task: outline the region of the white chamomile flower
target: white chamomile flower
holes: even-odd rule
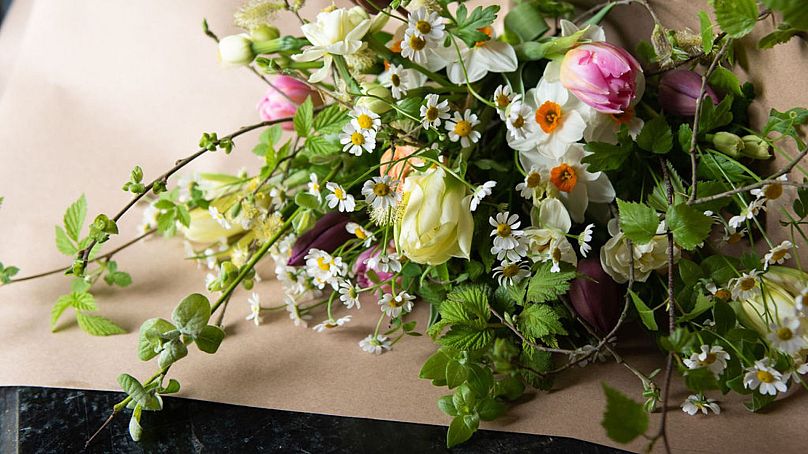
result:
[[[426,98],[426,104],[420,108],[420,115],[422,119],[422,126],[426,129],[433,128],[437,129],[441,125],[442,121],[449,118],[449,106],[447,100],[441,101],[440,102],[438,94],[429,94]]]
[[[369,247],[374,242],[375,238],[372,232],[369,231],[360,225],[354,222],[350,222],[345,225],[347,231],[352,234],[357,238],[363,241],[364,247]]]
[[[318,200],[322,201],[321,189],[318,177],[316,173],[310,173],[310,180],[307,184],[307,190],[309,194],[314,196],[318,198]]]
[[[389,68],[386,72],[384,78],[381,78],[381,82],[383,86],[390,88],[392,97],[397,100],[400,99],[406,95],[409,88],[409,82],[408,78],[410,74],[400,65],[391,64]]]
[[[728,286],[730,287],[733,300],[740,301],[750,299],[760,292],[757,278],[762,272],[753,269],[750,273],[742,273],[741,277],[734,278],[729,281]]]
[[[732,295],[728,289],[718,287],[714,282],[710,282],[705,285],[705,287],[713,296],[719,300],[723,301],[727,301],[731,299]],[[712,325],[707,325],[707,321],[705,321],[703,326],[710,326]]]
[[[219,211],[214,205],[210,205],[208,209],[210,215],[220,226],[226,230],[231,230],[232,226],[229,221],[225,218],[224,214]]]
[[[355,307],[360,310],[361,304],[359,298],[360,291],[359,287],[346,280],[339,281],[339,298],[348,309]]]
[[[313,317],[308,314],[301,314],[298,305],[291,299],[287,299],[286,304],[286,309],[289,314],[289,317],[293,322],[295,326],[307,328],[308,326],[308,321]]]
[[[406,58],[420,65],[428,64],[429,55],[427,51],[430,43],[426,38],[420,36],[409,29],[405,31],[404,37],[401,43],[401,53],[402,57]]]
[[[494,237],[491,253],[496,255],[498,260],[506,259],[513,262],[518,261],[527,254],[527,247],[523,239],[523,231],[517,230],[521,224],[517,214],[511,215],[506,211],[489,218],[489,224],[495,228],[490,235]]]
[[[307,274],[314,280],[318,288],[322,289],[326,284],[330,284],[336,288],[338,284],[337,278],[347,273],[347,266],[339,256],[335,257],[321,249],[311,248],[305,257]]]
[[[786,260],[790,258],[791,256],[789,252],[793,245],[790,241],[786,240],[780,244],[773,248],[765,255],[764,260],[764,270],[767,270],[770,265],[775,264],[782,264]]]
[[[481,133],[473,129],[479,123],[477,115],[472,113],[470,109],[466,109],[463,115],[456,111],[452,119],[446,121],[446,128],[449,137],[452,142],[456,142],[460,141],[461,147],[466,148],[479,141]]]
[[[783,186],[780,182],[784,182],[788,180],[788,175],[782,175],[776,179],[777,182],[766,185],[761,188],[751,190],[750,193],[755,196],[759,200],[763,200],[765,201],[778,199],[783,193]]]
[[[786,353],[791,354],[797,353],[804,348],[808,347],[808,343],[804,336],[804,329],[801,325],[800,317],[784,317],[780,324],[774,323],[770,324],[770,332],[767,337],[772,346]]]
[[[408,313],[412,310],[414,297],[406,292],[401,292],[394,296],[389,293],[384,294],[379,303],[383,312],[388,316],[392,318],[399,317],[402,313]]]
[[[737,229],[743,225],[743,223],[754,218],[762,208],[765,212],[765,199],[756,199],[751,202],[742,210],[740,214],[730,218],[728,224],[732,229]]]
[[[503,260],[500,265],[494,268],[494,278],[495,276],[501,286],[511,286],[519,283],[531,275],[525,262],[521,261],[517,262],[511,262],[507,260]]]
[[[587,254],[593,249],[589,243],[592,239],[592,233],[594,228],[594,224],[588,224],[584,229],[578,237],[579,251],[583,257],[587,257]]]
[[[356,203],[353,196],[345,191],[343,187],[334,182],[327,182],[326,187],[330,192],[326,197],[327,206],[332,209],[338,207],[339,212],[353,212],[355,208]]]
[[[445,25],[441,16],[434,12],[429,12],[425,7],[421,7],[416,11],[410,14],[408,18],[408,26],[406,30],[419,37],[436,42],[441,40],[444,36]]]
[[[386,336],[370,334],[358,343],[362,350],[369,353],[379,355],[386,351],[391,349],[391,344],[389,340]]]
[[[716,414],[720,414],[720,408],[716,400],[707,398],[703,395],[699,394],[700,395],[690,395],[681,405],[682,411],[692,416],[700,411],[706,415],[711,411]]]
[[[796,311],[800,316],[804,317],[808,317],[808,285],[800,291],[800,293],[795,298],[795,307]]]
[[[394,253],[381,253],[366,260],[368,268],[373,269],[377,269],[385,273],[397,273],[401,271],[402,267],[397,253],[393,252]]]
[[[787,386],[782,374],[773,367],[769,359],[765,358],[755,362],[754,366],[747,368],[743,381],[744,387],[753,390],[757,389],[762,395],[776,395],[778,391],[783,392],[787,391]]]
[[[683,360],[684,364],[690,369],[708,368],[717,378],[723,372],[727,365],[727,361],[730,359],[730,355],[720,346],[701,345],[700,352],[693,352],[690,357]]]
[[[372,111],[368,108],[363,106],[358,106],[349,114],[352,119],[350,123],[354,126],[355,129],[360,131],[371,130],[377,132],[381,126],[381,121],[379,115]]]
[[[529,122],[534,115],[530,106],[520,101],[514,101],[508,111],[505,119],[509,140],[524,140],[527,134],[531,132],[529,128]]]
[[[506,114],[510,105],[521,98],[521,94],[515,94],[509,85],[501,85],[496,88],[493,96],[493,100],[501,120],[505,121],[507,117]]]
[[[492,194],[492,190],[496,185],[496,181],[488,181],[474,190],[470,204],[470,209],[473,213],[477,208],[482,199]]]
[[[250,307],[250,314],[246,318],[246,320],[252,320],[257,327],[261,324],[262,320],[260,313],[261,313],[260,298],[258,294],[253,291],[247,301]]]
[[[520,192],[521,196],[529,200],[535,195],[539,195],[538,193],[542,187],[543,178],[541,173],[536,166],[532,166],[530,170],[525,177],[524,181],[518,184],[515,189]]]
[[[375,177],[365,182],[361,191],[365,197],[368,204],[375,210],[379,209],[384,210],[395,207],[399,200],[400,195],[396,190],[397,182],[393,180],[390,176],[386,175],[385,176]]]
[[[341,145],[343,143],[343,151],[347,152],[356,156],[361,156],[364,150],[371,154],[374,150],[376,145],[376,129],[359,129],[350,121],[343,129],[339,136]]]
[[[347,323],[352,319],[352,315],[348,315],[335,320],[332,319],[326,320],[316,325],[313,329],[317,332],[323,333],[327,330],[343,326]]]

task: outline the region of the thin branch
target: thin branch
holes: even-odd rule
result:
[[[135,244],[141,240],[155,233],[157,229],[151,229],[118,247],[108,252],[89,261],[88,263],[92,263],[101,260],[108,260],[117,253]],[[63,273],[70,270],[72,267],[63,267],[60,268],[40,273],[11,280],[7,285],[9,285],[13,283],[31,280],[55,274]]]
[[[505,320],[501,314],[500,314],[489,304],[488,306],[490,311],[498,318],[503,325],[507,327],[513,332],[526,344],[537,350],[553,353],[571,354],[575,353],[575,350],[561,349],[542,346],[532,342],[523,336],[523,334],[514,326]]]

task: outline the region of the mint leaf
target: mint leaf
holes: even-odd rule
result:
[[[673,143],[673,135],[670,128],[663,116],[658,116],[645,123],[641,131],[637,137],[637,144],[643,149],[658,154],[663,154],[667,153],[671,150]]]
[[[532,340],[546,336],[559,334],[566,335],[567,333],[562,324],[557,313],[549,305],[543,304],[530,304],[518,317],[518,326],[521,332],[527,337],[531,338]]]
[[[313,104],[310,96],[298,108],[293,119],[294,129],[298,136],[303,137],[307,137],[311,131],[313,123]]]
[[[723,31],[732,38],[737,39],[746,35],[752,31],[756,22],[759,11],[755,0],[714,0],[714,6],[717,21]]]
[[[565,270],[558,272],[551,272],[552,263],[548,261],[540,265],[530,280],[527,293],[527,300],[534,303],[542,303],[554,300],[569,290],[570,282],[576,275],[575,271]]]
[[[69,238],[75,241],[79,241],[79,236],[86,217],[87,209],[87,204],[85,196],[82,194],[79,199],[68,207],[63,217],[63,221],[66,233]]]
[[[629,289],[629,293],[631,297],[633,303],[639,315],[642,322],[649,330],[656,331],[658,330],[658,326],[655,320],[653,310],[650,309],[634,291]]]
[[[479,416],[475,414],[471,415],[460,415],[453,418],[447,433],[447,448],[450,448],[466,441],[472,436],[479,426]]]
[[[436,386],[442,386],[446,384],[446,376],[447,364],[452,358],[442,349],[440,349],[429,357],[422,367],[419,373],[419,377],[423,379],[428,379],[432,380],[432,384]]]
[[[91,335],[96,336],[107,336],[111,335],[122,334],[126,332],[125,330],[110,320],[102,316],[90,315],[79,312],[76,315],[78,324],[81,329]]]
[[[211,314],[211,308],[208,300],[205,296],[195,293],[188,296],[181,301],[172,314],[172,319],[177,328],[182,333],[194,337],[198,335],[207,324]]]
[[[606,430],[609,438],[620,443],[628,443],[646,432],[648,425],[648,416],[641,404],[638,403],[629,398],[619,391],[610,387],[604,383],[603,386],[607,400],[607,404],[603,419],[601,423]]]
[[[654,209],[647,205],[641,203],[629,202],[617,199],[619,214],[620,227],[626,237],[639,244],[644,244],[650,242],[656,234],[659,223],[659,219]]]
[[[212,325],[206,325],[196,337],[195,340],[198,348],[203,352],[211,354],[216,353],[221,343],[225,336],[225,332],[219,327]]]
[[[668,228],[672,231],[675,242],[684,249],[693,250],[708,237],[711,230],[712,223],[712,219],[696,209],[685,204],[679,204],[667,208],[666,220]]]
[[[138,348],[138,357],[143,361],[147,361],[155,357],[158,353],[157,349],[161,347],[162,341],[161,335],[176,329],[175,326],[166,320],[159,318],[153,318],[144,322],[141,326],[139,331]]]

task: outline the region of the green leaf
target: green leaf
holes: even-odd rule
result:
[[[649,330],[656,331],[658,330],[658,326],[654,317],[654,313],[642,300],[633,290],[629,289],[628,291],[631,297],[633,303],[643,323]]]
[[[619,211],[619,220],[621,229],[626,237],[639,244],[644,244],[650,242],[656,234],[659,223],[659,219],[655,210],[646,204],[625,201],[617,199]]]
[[[575,271],[563,269],[559,272],[551,272],[552,263],[548,261],[540,265],[531,279],[528,286],[527,297],[528,301],[535,303],[542,303],[554,300],[569,290],[570,282],[576,275]]]
[[[787,42],[793,37],[801,32],[802,30],[793,27],[786,23],[780,23],[776,30],[764,36],[758,43],[758,48],[763,49],[768,49],[780,44]]]
[[[130,418],[129,424],[128,428],[131,439],[136,442],[140,441],[142,436],[143,430],[139,422],[142,412],[142,408],[140,405],[136,405]]]
[[[592,154],[584,157],[582,163],[589,164],[588,171],[592,172],[617,170],[622,168],[624,163],[629,157],[634,148],[630,142],[627,145],[622,143],[618,145],[601,142],[590,142],[584,145],[584,148]]]
[[[549,305],[543,304],[532,304],[527,306],[523,312],[518,317],[518,327],[523,334],[528,337],[534,339],[557,334],[566,335],[567,333],[562,324],[557,313]]]
[[[688,259],[683,258],[677,263],[679,274],[685,285],[690,286],[694,285],[698,280],[704,277],[704,271],[698,264]]]
[[[451,29],[453,34],[465,42],[468,46],[473,46],[476,42],[488,40],[489,36],[479,30],[492,24],[495,19],[500,7],[496,5],[487,6],[487,7],[478,6],[469,14],[466,6],[462,4],[457,8],[455,19],[456,19],[456,26]]]
[[[206,325],[201,331],[194,339],[199,349],[206,353],[216,353],[222,341],[225,336],[225,332],[219,327],[212,325]]]
[[[606,430],[609,438],[620,443],[628,443],[646,432],[648,425],[648,416],[641,404],[634,401],[619,391],[610,387],[604,383],[603,386],[607,400],[607,404],[603,419],[601,423]]]
[[[784,135],[790,136],[800,141],[799,133],[794,126],[802,125],[808,122],[808,109],[802,108],[793,108],[784,112],[780,112],[775,109],[771,109],[767,123],[763,131],[764,136],[771,132],[778,132]]]
[[[699,121],[699,133],[704,133],[726,125],[732,121],[733,117],[731,110],[732,104],[734,97],[728,94],[721,101],[717,106],[710,102],[703,102],[701,105],[701,115]]]
[[[323,110],[314,118],[313,127],[314,131],[321,135],[329,134],[339,132],[344,126],[347,123],[348,117],[346,113],[339,104],[332,104]]]
[[[730,37],[736,39],[740,38],[751,32],[755,25],[759,14],[757,4],[755,0],[714,0],[713,5],[715,9],[716,19],[720,27]]]
[[[147,361],[158,355],[156,348],[160,345],[160,340],[159,335],[176,329],[176,327],[168,321],[161,318],[152,318],[144,322],[141,326],[139,331],[138,348],[138,357],[143,361]]]
[[[742,165],[737,161],[725,155],[718,153],[711,153],[702,156],[697,167],[697,177],[704,179],[722,181],[728,181],[732,183],[740,183],[752,179],[745,171]]]
[[[184,334],[194,337],[200,333],[204,329],[207,324],[211,314],[211,308],[208,300],[205,296],[195,293],[188,296],[181,301],[172,314],[172,319],[178,330]]]
[[[447,448],[450,448],[466,441],[472,436],[479,426],[479,416],[475,414],[473,415],[460,415],[453,418],[447,433]]]
[[[704,54],[708,54],[712,51],[713,45],[714,36],[712,28],[712,24],[708,15],[703,11],[699,11],[698,15],[700,20],[700,34],[702,41],[702,49]]]
[[[130,396],[135,403],[142,406],[147,405],[151,399],[150,395],[139,381],[134,377],[125,373],[117,376],[117,381],[125,393]]]
[[[51,309],[51,316],[50,320],[51,330],[54,331],[57,323],[59,319],[66,309],[72,306],[72,295],[64,295],[58,298]]]
[[[173,339],[165,345],[164,349],[160,353],[158,359],[158,366],[163,370],[175,362],[187,356],[188,351],[184,343],[179,339]]]
[[[681,150],[685,153],[689,153],[692,139],[692,130],[691,126],[686,123],[682,123],[679,128],[677,135]]]
[[[505,404],[492,398],[486,398],[479,403],[477,407],[477,411],[481,420],[490,421],[502,416],[507,408]]]
[[[310,156],[327,156],[339,153],[343,149],[339,142],[330,136],[318,136],[309,137],[306,141],[306,154]]]
[[[718,65],[709,77],[708,82],[711,87],[720,93],[729,94],[735,97],[743,97],[743,94],[740,81],[733,71]]]
[[[180,382],[175,379],[170,379],[168,385],[165,387],[160,389],[159,392],[162,394],[171,394],[179,392],[181,387]]]
[[[446,414],[450,416],[457,416],[458,414],[453,402],[453,395],[445,395],[440,398],[437,403],[439,409]]]
[[[261,134],[259,138],[260,143],[274,147],[274,145],[278,143],[282,135],[282,128],[280,124],[275,124],[265,129]]]
[[[55,236],[57,249],[63,254],[70,256],[75,255],[78,251],[78,249],[74,242],[70,239],[63,228],[59,226],[55,226]]]
[[[668,207],[666,217],[667,227],[672,231],[675,242],[684,249],[693,250],[708,237],[711,230],[712,223],[712,219],[696,209],[683,203]]]
[[[459,322],[479,319],[485,321],[490,317],[490,312],[488,306],[488,287],[477,285],[465,285],[456,288],[447,295],[447,300],[441,305],[440,312],[443,319],[453,322]]]
[[[442,386],[446,384],[446,371],[448,362],[452,359],[449,355],[441,349],[440,349],[430,356],[420,370],[419,377],[423,379],[431,379],[434,386]]]
[[[643,149],[658,154],[663,154],[667,153],[671,150],[673,143],[673,135],[670,128],[663,116],[658,116],[645,123],[641,131],[637,137],[637,144]]]
[[[547,32],[550,29],[537,5],[531,2],[524,2],[516,5],[506,15],[504,21],[505,29],[519,38],[519,42],[525,42],[533,40]]]
[[[802,0],[762,0],[762,3],[769,8],[775,10],[782,12],[783,21],[796,28],[803,30],[808,30],[808,8],[805,7],[805,2]]]
[[[494,333],[492,329],[488,328],[481,329],[468,326],[469,325],[455,325],[441,338],[437,342],[442,345],[458,351],[469,351],[480,350],[488,346],[494,340]]]
[[[303,137],[307,137],[311,131],[313,123],[313,104],[310,96],[298,108],[293,119],[294,129],[298,136]]]
[[[451,360],[447,362],[445,374],[447,386],[452,389],[463,384],[468,376],[469,371],[467,367],[456,360]]]
[[[467,367],[468,372],[466,380],[466,383],[475,395],[484,396],[489,394],[494,382],[493,379],[493,374],[489,368],[477,365],[478,364],[473,364]]]
[[[79,236],[86,217],[87,207],[87,202],[83,193],[79,199],[68,207],[63,217],[64,226],[68,237],[75,241],[79,241]]]
[[[124,329],[105,317],[93,315],[89,315],[78,311],[76,315],[79,327],[84,331],[93,336],[106,336],[127,333]]]
[[[305,209],[315,210],[319,209],[320,205],[320,201],[313,195],[308,193],[302,192],[298,192],[295,196],[295,203],[296,205]]]

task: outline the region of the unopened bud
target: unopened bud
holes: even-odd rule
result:
[[[742,155],[753,159],[764,160],[768,159],[772,156],[769,152],[769,144],[762,138],[756,135],[747,135],[742,137],[744,143],[744,147],[741,152]]]
[[[741,151],[744,150],[745,145],[743,140],[738,136],[732,133],[722,131],[712,135],[712,143],[718,151],[733,158],[737,158],[741,155]]]

